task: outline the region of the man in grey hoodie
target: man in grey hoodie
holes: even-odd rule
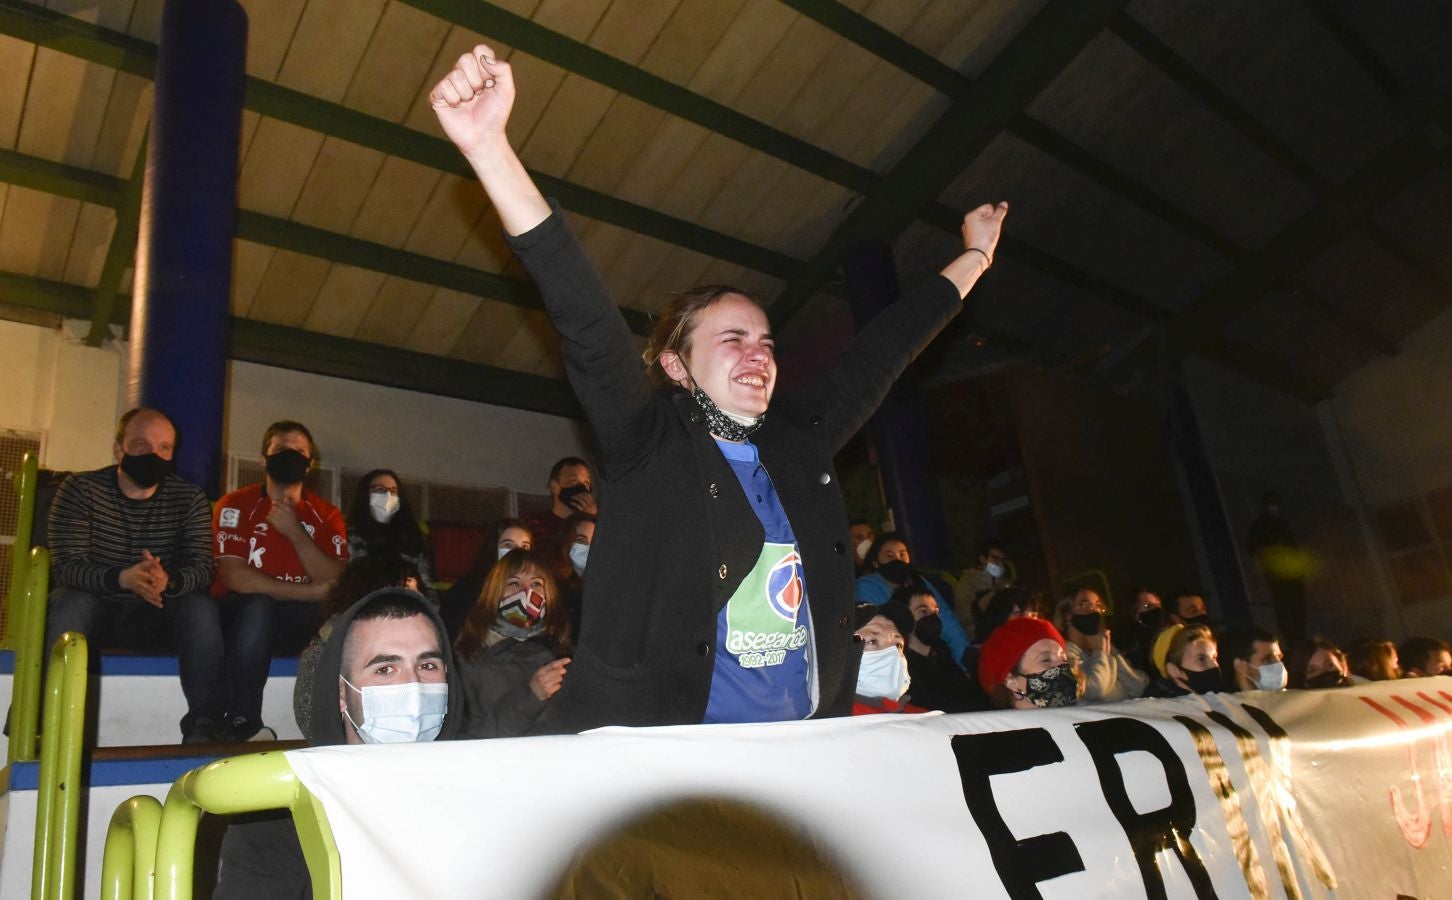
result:
[[[392,586],[368,594],[340,616],[320,652],[312,696],[311,745],[409,742],[452,739],[463,731],[462,692],[449,689],[455,671],[446,632],[436,610],[421,594]],[[311,883],[290,813],[272,811],[233,818],[222,843],[216,900],[240,900],[244,898],[311,898]]]

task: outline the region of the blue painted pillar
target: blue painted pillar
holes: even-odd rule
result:
[[[245,82],[247,16],[235,0],[168,0],[163,14],[139,228],[129,339],[128,403],[159,408],[173,420],[181,436],[176,456],[177,471],[215,497],[219,493],[226,378],[226,352],[242,102]]]
[[[868,425],[868,435],[875,449],[887,499],[898,528],[908,538],[915,564],[933,568],[946,568],[951,561],[946,522],[930,459],[926,411],[911,366],[889,393]],[[857,244],[844,256],[845,292],[858,328],[899,298],[900,293],[890,245],[875,239]]]

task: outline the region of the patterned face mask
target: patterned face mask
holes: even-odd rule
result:
[[[499,604],[498,618],[492,628],[502,635],[520,640],[527,639],[541,633],[544,628],[544,618],[547,601],[543,594],[535,591],[521,590],[502,599]]]
[[[1076,703],[1078,692],[1077,680],[1069,664],[1061,664],[1038,673],[1021,675],[1027,682],[1022,696],[1038,708],[1054,708],[1072,705]]]
[[[710,433],[715,436],[728,441],[742,441],[759,429],[764,421],[765,415],[752,418],[734,415],[721,410],[701,388],[695,387],[692,396],[705,413]]]

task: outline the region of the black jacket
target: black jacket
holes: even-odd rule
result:
[[[252,900],[257,897],[272,900],[305,900],[312,896],[310,879],[289,811],[270,811],[232,817],[221,844],[217,887],[212,896],[216,900]],[[310,743],[315,746],[345,744],[345,734],[338,708],[338,683],[344,639],[359,608],[370,599],[385,592],[394,592],[417,599],[420,609],[433,621],[442,645],[446,676],[450,686],[446,718],[436,740],[452,739],[463,732],[463,692],[456,686],[454,664],[447,636],[435,607],[421,595],[396,588],[385,588],[368,595],[339,616],[319,654],[312,694],[312,733]]]
[[[540,732],[568,732],[609,724],[646,725],[700,723],[709,698],[718,613],[756,562],[764,531],[691,396],[677,387],[657,388],[650,380],[628,327],[556,208],[549,220],[509,241],[535,283],[560,334],[567,373],[598,444],[600,520],[585,581],[584,622],[569,673],[535,728]],[[832,458],[872,414],[902,370],[964,306],[952,281],[938,276],[866,325],[835,365],[802,390],[777,392],[763,426],[752,437],[795,532],[804,567],[819,688],[818,716],[849,714],[858,649],[852,642],[853,561],[846,513]]]

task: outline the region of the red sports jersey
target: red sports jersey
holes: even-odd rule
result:
[[[275,531],[266,519],[273,503],[266,495],[263,485],[253,485],[228,493],[216,503],[213,521],[213,551],[216,558],[234,557],[278,580],[305,583],[311,580],[289,539]],[[318,547],[326,554],[342,560],[349,558],[345,521],[339,510],[305,488],[296,510],[299,521]],[[219,597],[226,593],[217,575],[212,586],[212,594]]]

